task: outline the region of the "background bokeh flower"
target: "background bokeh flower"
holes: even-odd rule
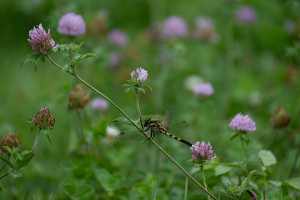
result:
[[[76,15],[76,14],[72,12],[64,15],[62,17],[59,22],[57,30],[60,34],[72,36],[78,36],[84,34],[86,31],[86,26],[84,21],[81,15]]]
[[[188,28],[186,23],[184,19],[178,16],[169,16],[165,21],[162,30],[162,36],[167,39],[174,38],[186,38],[188,35]]]

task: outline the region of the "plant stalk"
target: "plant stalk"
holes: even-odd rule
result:
[[[35,150],[38,142],[41,130],[41,128],[39,128],[36,138],[35,142],[32,149],[30,153],[34,153]]]
[[[83,84],[85,85],[104,98],[108,101],[120,111],[124,116],[126,118],[130,121],[132,125],[136,127],[141,133],[143,133],[146,138],[150,141],[164,154],[184,173],[199,187],[206,193],[214,199],[217,200],[219,200],[214,196],[198,182],[186,171],[166,152],[157,144],[148,136],[146,132],[133,121],[125,112],[110,99],[102,93],[86,82],[82,79],[75,73],[71,73],[67,71],[67,73],[68,73],[72,75],[76,78]],[[61,69],[62,69],[62,67],[55,63],[50,57],[51,56],[47,56],[47,57],[52,64]]]

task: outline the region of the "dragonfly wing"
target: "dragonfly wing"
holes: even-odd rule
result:
[[[139,131],[132,131],[134,132],[130,132],[122,133],[116,136],[115,138],[119,140],[125,140],[140,141],[145,141],[146,139],[146,137]]]
[[[117,129],[122,133],[130,132],[135,131],[137,131],[137,128],[134,126],[128,121],[126,121],[122,119],[116,118],[118,119],[116,119],[112,122],[111,122],[109,126],[112,128]]]
[[[172,120],[172,117],[173,115],[171,110],[168,110],[164,116],[160,119],[159,120],[163,127],[165,127],[169,126]]]
[[[170,133],[176,136],[177,135],[187,128],[188,124],[187,122],[183,121],[181,122],[179,122],[174,124],[170,124],[170,125],[165,127],[168,131]]]

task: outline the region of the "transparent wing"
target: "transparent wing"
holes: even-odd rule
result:
[[[119,133],[124,133],[128,132],[137,131],[137,128],[131,124],[128,120],[124,120],[124,118],[120,118],[122,117],[116,119],[112,122],[111,122],[109,126],[112,128],[117,129],[121,132]]]
[[[164,116],[160,119],[159,120],[163,127],[166,127],[170,125],[172,118],[173,115],[171,110],[168,110]]]
[[[139,131],[132,131],[134,132],[130,132],[122,133],[116,136],[115,138],[119,140],[125,140],[140,141],[145,141],[147,138]]]
[[[123,140],[143,141],[147,140],[146,139],[146,137],[134,126],[128,121],[126,121],[122,118],[118,119],[118,118],[112,122],[109,126],[112,128],[118,129],[120,132],[120,134],[115,137],[116,139]]]
[[[187,122],[183,121],[182,122],[174,123],[176,124],[171,124],[165,127],[168,131],[170,133],[176,136],[181,133],[181,132],[187,128],[188,124]]]

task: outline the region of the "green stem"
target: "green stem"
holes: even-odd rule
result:
[[[137,108],[139,115],[141,126],[142,129],[144,129],[143,124],[142,118],[139,105],[139,92],[136,88],[135,90],[136,94],[136,100]]]
[[[247,160],[245,158],[244,147],[243,143],[243,139],[240,135],[241,140],[242,150],[243,157],[243,161]]]
[[[297,152],[295,156],[295,157],[292,167],[289,177],[290,178],[292,178],[293,175],[296,167],[297,162],[299,157],[300,151],[300,140],[299,142]]]
[[[67,72],[72,75],[80,81],[80,82],[88,87],[111,103],[114,106],[124,115],[124,117],[128,119],[132,125],[136,127],[146,138],[150,141],[164,154],[181,170],[199,187],[205,192],[209,195],[214,199],[217,200],[217,198],[215,197],[206,189],[199,183],[186,171],[166,152],[156,143],[148,136],[146,132],[133,121],[126,113],[111,100],[106,96],[89,84],[79,77],[76,73],[73,73]],[[50,57],[51,56],[47,56],[47,57],[50,61],[53,64],[57,67],[61,69],[62,69],[62,67],[55,63]]]
[[[201,168],[202,175],[205,188],[207,191],[207,186],[204,174],[204,165],[202,165]],[[210,196],[208,194],[208,199],[210,200]]]
[[[1,180],[8,175],[9,175],[9,172],[8,172],[4,174],[0,177],[0,181]]]
[[[83,133],[83,130],[81,124],[80,116],[79,111],[75,112],[77,113],[77,117],[78,121],[79,129],[84,145],[86,153],[87,159],[87,160],[91,165],[92,171],[92,175],[96,190],[96,195],[100,194],[100,188],[99,190],[98,186],[94,172],[93,167],[92,161],[91,160],[89,151],[87,145],[85,137]]]
[[[34,153],[35,150],[38,142],[41,130],[41,128],[39,128],[36,138],[35,142],[32,149],[30,153]]]

